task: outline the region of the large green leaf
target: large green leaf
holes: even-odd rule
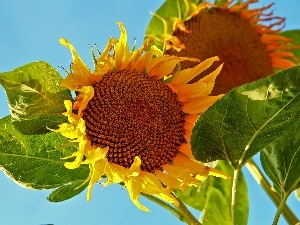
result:
[[[63,103],[65,99],[71,99],[71,95],[70,91],[60,86],[62,78],[59,73],[46,62],[33,62],[18,68],[10,72],[0,73],[0,83],[4,88],[6,92],[11,113],[13,123],[19,131],[25,134],[37,134],[49,132],[48,127],[53,128],[57,128],[57,125],[66,120],[66,117],[62,115],[62,112],[66,111]]]
[[[300,187],[300,126],[300,122],[293,130],[279,139],[274,142],[264,149],[261,153],[261,159],[262,165],[266,173],[272,181],[275,189],[282,197],[285,193],[289,193]]]
[[[192,150],[196,159],[205,162],[217,160],[226,160],[235,168],[240,168],[251,158],[258,152],[280,138],[294,128],[300,121],[300,67],[298,66],[248,84],[235,88],[218,101],[201,116],[199,118],[195,125],[191,139]]]
[[[219,178],[213,176],[209,176],[201,185],[200,187],[191,187],[184,191],[177,190],[176,194],[183,202],[192,207],[196,209],[201,211],[205,210],[204,217],[203,219],[207,218],[206,219],[207,224],[215,224],[213,223],[208,223],[210,220],[207,219],[214,216],[218,217],[216,211],[224,211],[224,215],[219,215],[220,219],[223,217],[227,218],[228,214],[226,210],[230,211],[231,198],[231,194],[232,180]],[[248,193],[247,188],[247,184],[242,172],[240,172],[236,192],[236,217],[237,223],[242,225],[247,224],[249,207]],[[233,171],[231,167],[227,162],[220,160],[216,168],[233,177]],[[228,208],[223,208],[224,204],[228,206]]]
[[[220,221],[222,225],[231,225],[230,212],[230,204],[222,194],[221,191],[216,188],[212,186],[208,188],[207,193],[208,198],[206,202],[205,208],[204,215],[200,215],[203,217],[202,224],[205,225],[213,225],[220,224]],[[237,221],[237,224],[244,225],[248,224],[246,223],[238,223]]]
[[[70,186],[74,187],[73,190],[70,190],[66,197],[71,197],[79,193],[75,188],[87,178],[89,174],[89,168],[85,165],[80,166],[78,169],[71,170],[64,167],[64,162],[61,158],[69,155],[76,150],[74,143],[69,142],[66,138],[59,134],[54,132],[38,135],[24,135],[17,131],[12,124],[10,115],[1,119],[0,120],[0,167],[8,177],[14,180],[18,184],[24,187],[36,189],[51,189],[59,187]]]
[[[294,46],[300,46],[300,30],[288,30],[286,31],[285,31],[281,33],[280,34],[286,37],[294,40],[295,41],[291,44]],[[291,50],[295,55],[298,59],[300,62],[300,48],[296,48],[296,49]]]
[[[199,3],[203,1],[199,0],[166,0],[158,10],[154,14],[146,30],[145,36],[146,38],[151,36],[155,38],[154,42],[156,46],[162,50],[164,47],[164,42],[167,37],[173,33],[174,23],[179,20],[185,21],[191,14],[196,8]]]

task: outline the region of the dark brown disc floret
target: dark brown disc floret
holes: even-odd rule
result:
[[[161,169],[163,165],[170,163],[177,154],[180,146],[184,140],[184,114],[181,109],[181,105],[177,99],[177,95],[165,84],[153,77],[150,77],[143,73],[123,71],[113,71],[106,74],[101,81],[94,84],[94,95],[83,112],[83,116],[86,126],[86,134],[92,144],[103,148],[108,146],[109,150],[107,154],[108,161],[129,168],[137,155],[142,159],[141,169],[145,171],[152,172],[157,169]]]
[[[172,48],[166,51],[167,54],[172,55],[198,58],[202,61],[213,56],[218,56],[220,61],[211,66],[208,70],[195,78],[192,82],[196,81],[213,71],[222,63],[224,63],[223,69],[218,76],[213,90],[211,95],[216,95],[226,93],[232,89],[243,84],[251,82],[267,76],[273,73],[273,69],[265,45],[261,40],[261,35],[256,31],[255,27],[250,21],[243,18],[237,13],[233,13],[228,10],[213,7],[201,10],[199,14],[184,22],[184,24],[190,33],[176,29],[172,35],[175,36],[184,44],[185,48],[178,52]],[[180,67],[184,69],[194,67],[197,63],[189,61],[183,61]]]

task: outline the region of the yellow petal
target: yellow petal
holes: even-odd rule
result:
[[[204,83],[200,83],[196,82],[198,83],[188,84],[175,87],[178,92],[178,100],[182,102],[185,102],[192,98],[193,98],[197,97],[202,96],[206,93],[207,86],[208,85]]]
[[[68,162],[64,163],[64,166],[68,169],[75,169],[79,167],[81,163],[81,161],[83,157],[83,155],[81,151],[78,151],[74,153],[70,156],[72,157],[76,157],[74,161],[72,162]],[[67,158],[63,158],[61,159],[65,159]]]
[[[187,83],[191,80],[196,76],[208,68],[213,64],[213,62],[217,61],[220,59],[216,56],[205,60],[193,68],[190,68],[183,70],[176,74],[174,78],[172,79],[171,84],[175,86],[176,87]]]
[[[91,199],[91,195],[93,186],[97,181],[101,179],[104,174],[105,167],[107,163],[107,161],[105,160],[101,160],[94,162],[91,166],[91,176],[90,181],[88,186],[87,199],[89,202]]]
[[[167,173],[171,174],[171,175],[182,183],[181,185],[182,187],[181,189],[183,189],[183,187],[191,186],[199,186],[199,183],[198,180],[193,177],[197,175],[195,174],[194,176],[193,172],[196,172],[190,168],[186,168],[178,166],[168,164],[163,167]]]
[[[208,84],[211,83],[215,83],[216,78],[217,76],[221,71],[224,64],[221,64],[218,68],[209,74],[198,81],[199,82]]]
[[[214,96],[202,96],[192,100],[184,104],[182,110],[183,112],[191,114],[197,114],[201,113],[205,111],[218,100],[224,96],[223,93],[222,95]]]
[[[189,186],[184,185],[184,184],[175,178],[171,175],[166,173],[164,173],[160,171],[156,170],[155,173],[158,178],[163,184],[172,189],[181,189],[183,186],[183,189],[187,188]]]
[[[65,39],[63,39],[63,38],[59,40],[61,44],[65,46],[70,49],[72,56],[73,61],[71,65],[72,72],[63,80],[61,85],[70,89],[71,90],[75,90],[79,87],[86,85],[87,86],[92,85],[94,81],[93,77],[89,69],[88,68],[81,59],[76,52],[75,48]]]
[[[179,166],[185,168],[191,168],[191,169],[200,173],[205,172],[203,173],[207,175],[209,171],[209,167],[208,167],[203,164],[199,162],[197,162],[181,154],[179,154],[174,158],[173,163],[174,161],[174,165]]]
[[[178,98],[179,101],[185,102],[193,98],[196,98],[202,96],[206,96],[210,94],[214,86],[216,77],[220,72],[223,66],[223,64],[222,63],[219,67],[208,75],[198,81],[198,82],[191,84],[180,85],[175,88],[177,89],[179,93]]]
[[[184,143],[183,145],[182,143],[179,149],[179,151],[183,153],[188,156],[188,157],[193,158],[192,152],[191,149],[191,145],[188,143]]]
[[[168,75],[167,73],[162,70],[167,68],[169,74],[177,64],[181,61],[183,61],[187,60],[196,62],[200,60],[199,59],[193,58],[183,57],[179,57],[167,55],[163,55],[165,56],[160,56],[153,59],[148,63],[146,67],[147,73],[150,76],[155,76],[159,73],[161,72],[164,74],[161,77]],[[164,65],[161,69],[159,68],[163,65]],[[172,69],[170,72],[171,67]]]
[[[230,177],[230,176],[226,174],[221,171],[218,170],[214,168],[210,168],[209,175],[210,175],[223,178],[225,179],[229,179]]]
[[[109,149],[109,147],[108,146],[104,148],[96,147],[97,146],[92,146],[89,141],[86,147],[85,151],[85,155],[87,159],[82,163],[85,164],[89,164],[99,160],[107,160],[106,156]]]
[[[199,117],[199,115],[197,114],[190,114],[185,116],[185,121],[186,121],[192,124],[195,124]]]
[[[73,113],[73,111],[72,102],[69,100],[65,100],[64,103],[65,107],[67,110],[68,111],[62,114],[68,117],[68,121],[72,124],[77,124],[79,120],[79,116]]]
[[[82,117],[82,112],[86,107],[89,101],[93,98],[94,94],[94,88],[91,86],[83,86],[77,91],[79,91],[79,95],[76,96],[76,100],[74,104],[74,109],[78,110],[78,116],[81,117]]]
[[[101,76],[107,72],[109,70],[114,68],[114,62],[113,55],[112,57],[109,53],[112,49],[114,45],[118,42],[118,40],[114,38],[110,38],[107,44],[99,58],[98,57],[97,62],[95,70],[96,70],[95,74],[101,75]]]
[[[141,163],[141,159],[137,156],[135,156],[134,161],[128,170],[128,175],[131,176],[137,176],[139,175],[141,171],[140,167]]]
[[[107,177],[109,182],[116,183],[120,183],[124,181],[127,176],[128,178],[126,171],[127,169],[123,167],[113,163],[109,162],[106,166],[105,171],[105,173]]]
[[[140,176],[145,183],[149,183],[159,188],[159,189],[162,188],[163,188],[163,187],[161,183],[157,177],[153,174],[148,172],[142,171],[140,172]]]
[[[171,194],[167,192],[161,192],[157,194],[154,194],[154,196],[156,196],[162,199],[167,202],[174,204],[176,206],[180,205],[179,204],[176,198]]]
[[[75,139],[79,137],[78,136],[76,130],[77,126],[72,124],[66,123],[64,123],[59,125],[59,129],[55,130],[51,130],[58,133],[60,133],[64,136],[71,139]]]
[[[138,200],[139,197],[141,192],[141,185],[140,180],[135,177],[129,179],[125,184],[128,191],[130,197],[133,203],[140,209],[147,212],[150,212],[150,210],[146,207],[141,204]]]
[[[148,49],[151,45],[151,42],[154,40],[151,38],[147,38],[144,42],[142,47],[140,48],[135,52],[133,52],[133,53],[129,61],[130,61],[127,68],[130,71],[134,70],[139,64],[140,63],[144,64],[140,61],[141,56],[143,59],[142,54],[142,53]],[[142,72],[145,68],[145,66],[143,66],[142,70],[137,70],[138,72]],[[154,53],[150,54],[153,55],[153,54]],[[151,58],[152,60],[152,57]]]
[[[70,169],[74,169],[79,167],[82,162],[82,161],[84,154],[85,149],[88,142],[88,140],[84,137],[80,137],[79,142],[78,151],[75,152],[71,155],[76,157],[74,161],[72,162],[67,162],[63,165],[67,168]]]
[[[115,55],[115,66],[117,70],[121,71],[126,68],[129,62],[128,61],[129,48],[127,42],[127,35],[126,30],[122,23],[118,22],[116,23],[119,25],[121,33],[120,36],[118,43],[117,42],[114,49]]]

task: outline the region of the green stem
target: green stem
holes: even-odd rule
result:
[[[187,223],[187,222],[182,214],[175,208],[168,204],[162,200],[151,195],[145,194],[146,193],[141,193],[141,195],[148,199],[164,208],[170,212],[181,221]]]
[[[196,219],[193,215],[188,209],[182,201],[174,194],[173,195],[177,200],[179,204],[177,205],[179,206],[175,206],[178,210],[183,216],[187,224],[192,225],[202,225],[199,220]]]
[[[257,183],[261,185],[261,186],[276,206],[278,209],[281,202],[281,199],[278,193],[274,191],[272,191],[272,187],[256,164],[253,159],[250,159],[247,163],[246,165],[249,171],[257,182]],[[282,213],[288,224],[295,224],[299,221],[295,215],[288,206],[284,203],[282,210]]]
[[[274,218],[272,225],[277,225],[279,219],[284,206],[287,199],[290,193],[284,193],[283,197],[279,206],[278,205],[278,209]]]
[[[231,217],[232,225],[236,225],[236,210],[235,212],[236,206],[236,193],[238,181],[238,178],[240,170],[241,169],[237,168],[235,169],[234,170],[234,174],[232,186],[232,190],[231,207]]]

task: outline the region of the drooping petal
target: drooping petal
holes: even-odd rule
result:
[[[86,138],[82,137],[79,140],[79,144],[78,151],[74,152],[72,155],[72,157],[75,157],[75,160],[71,162],[67,162],[63,165],[67,168],[70,169],[74,169],[79,167],[82,162],[83,156],[84,156],[85,148],[87,144],[88,140]],[[69,158],[68,156],[67,158]]]
[[[179,180],[175,178],[170,174],[161,172],[162,171],[156,170],[155,173],[158,178],[162,183],[168,187],[176,189],[184,189],[188,187],[189,186],[185,185]]]
[[[140,209],[147,212],[150,212],[150,210],[139,202],[138,199],[140,195],[141,191],[141,184],[138,179],[139,178],[134,177],[125,182],[125,185],[128,191],[130,197],[133,203]]]
[[[98,160],[91,164],[90,167],[92,167],[90,172],[91,174],[90,180],[89,182],[87,196],[87,200],[90,201],[91,199],[92,189],[95,183],[101,179],[104,174],[105,168],[107,164],[107,160]]]

